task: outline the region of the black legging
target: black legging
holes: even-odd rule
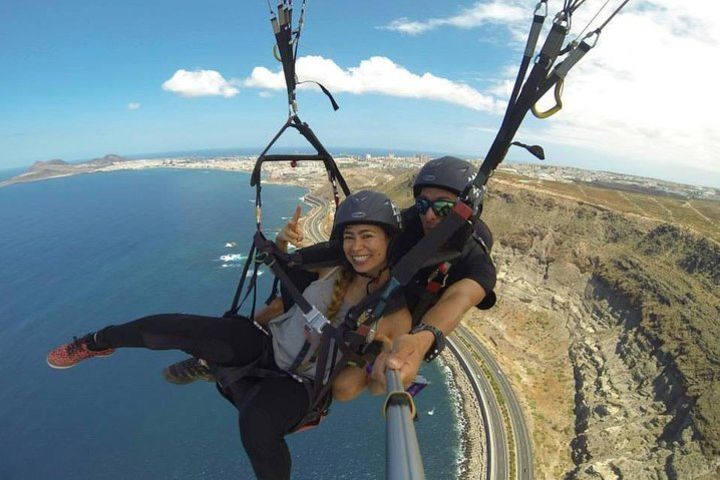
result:
[[[220,318],[183,314],[163,314],[144,317],[121,325],[107,327],[98,331],[95,337],[96,346],[100,348],[119,348],[134,347],[158,350],[181,350],[189,354],[223,366],[243,366],[268,355],[262,355],[271,345],[270,338],[259,330],[248,319]],[[258,480],[281,480],[290,479],[291,461],[290,453],[284,437],[304,416],[310,407],[306,387],[291,378],[280,376],[258,379],[257,393],[245,402],[233,396],[233,388],[228,392],[234,404],[239,407],[239,425],[242,442]],[[271,359],[269,364],[260,366],[267,368],[276,368]]]

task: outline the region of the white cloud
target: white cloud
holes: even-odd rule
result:
[[[714,2],[686,3],[673,0],[651,0],[638,7],[624,10],[602,34],[597,45],[571,73],[566,84],[564,99],[567,107],[549,126],[549,133],[573,142],[626,157],[633,162],[643,158],[653,163],[682,168],[688,164],[713,171],[720,180],[720,166],[717,161],[717,153],[720,149],[720,129],[716,114],[720,109],[720,97],[716,93],[716,78],[713,58],[720,56],[720,5]]]
[[[332,60],[317,56],[307,56],[297,59],[296,70],[300,80],[316,80],[333,92],[345,92],[355,94],[374,93],[397,97],[420,98],[442,101],[481,111],[499,112],[503,108],[503,104],[492,97],[481,93],[470,86],[428,73],[419,74],[413,73],[385,57],[376,56],[360,62],[359,66],[342,69]],[[273,72],[264,67],[254,67],[250,77],[243,82],[244,87],[272,89],[278,90],[286,88],[281,70]],[[298,88],[316,88],[310,84],[301,84]]]
[[[235,96],[239,91],[232,82],[226,81],[219,72],[212,70],[203,70],[189,71],[181,69],[175,72],[173,76],[162,84],[163,89],[184,97],[221,96],[228,98]]]
[[[689,166],[703,169],[715,177],[714,184],[720,183],[720,163],[716,160],[720,147],[720,122],[716,119],[720,106],[720,95],[716,94],[717,77],[714,71],[715,58],[720,55],[720,2],[688,2],[681,0],[646,0],[642,2],[630,2],[603,31],[595,48],[570,72],[564,90],[564,109],[548,121],[534,122],[523,130],[543,135],[550,141],[586,148],[624,158],[630,163],[643,163],[650,174],[656,169],[679,170]],[[508,56],[510,68],[497,72],[507,77],[482,93],[507,98],[520,59],[517,51],[523,49],[535,0],[514,0],[506,2],[477,2],[459,15],[416,21],[401,19],[391,23],[387,28],[410,34],[418,34],[440,27],[470,28],[500,22],[508,28],[514,53]],[[574,15],[572,39],[587,24],[603,2],[587,1]],[[612,0],[592,26],[597,26],[619,5],[620,0]],[[549,22],[561,2],[550,2]],[[522,16],[515,13],[517,9],[522,9]]]
[[[262,91],[258,93],[258,96],[261,98],[269,98],[273,97],[273,96],[272,92],[266,91]]]
[[[492,23],[498,23],[503,24],[514,23],[520,20],[526,20],[528,15],[527,2],[515,0],[495,0],[488,2],[476,2],[472,7],[462,10],[459,14],[442,18],[434,18],[418,21],[414,21],[407,18],[403,18],[392,21],[389,25],[380,28],[395,31],[410,35],[418,35],[434,29],[447,26],[468,29]]]
[[[128,102],[127,109],[130,110],[137,110],[141,108],[141,104],[138,102],[130,102],[129,104]]]

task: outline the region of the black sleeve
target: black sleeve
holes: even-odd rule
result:
[[[395,290],[391,295],[388,300],[386,308],[382,314],[385,315],[393,313],[407,306],[404,290],[402,287]]]
[[[491,308],[496,303],[496,296],[494,290],[497,278],[495,267],[489,255],[479,243],[475,243],[463,253],[459,262],[456,262],[451,269],[448,280],[448,285],[466,278],[476,281],[486,292],[486,296],[476,307],[483,310]]]

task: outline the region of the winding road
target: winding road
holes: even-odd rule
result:
[[[454,332],[479,359],[488,368],[483,372],[482,367],[471,353],[468,363],[473,364],[488,385],[490,394],[495,401],[495,408],[488,408],[489,416],[496,416],[504,426],[502,407],[498,404],[504,403],[507,409],[510,424],[509,427],[512,431],[514,450],[515,478],[523,480],[533,480],[533,463],[531,442],[519,402],[507,378],[494,358],[488,350],[476,336],[461,324]],[[495,397],[495,392],[489,384],[490,380],[484,376],[487,371],[499,389],[500,398]],[[495,472],[497,476],[491,478],[503,479],[508,477],[512,470],[508,467],[506,476],[501,476],[501,472],[496,467]],[[499,453],[488,452],[489,460],[501,461],[502,459]],[[492,407],[493,403],[489,402],[487,407]],[[485,400],[481,394],[481,401]],[[492,462],[490,470],[492,471]]]

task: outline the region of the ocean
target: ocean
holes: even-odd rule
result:
[[[249,187],[248,174],[212,171],[146,170],[83,175],[0,188],[0,382],[0,479],[199,479],[254,478],[237,432],[237,412],[208,382],[179,387],[165,382],[159,372],[168,364],[186,358],[182,352],[156,352],[138,349],[121,350],[109,358],[89,361],[66,371],[51,370],[45,363],[46,352],[60,344],[108,324],[124,322],[150,313],[179,312],[219,315],[229,307],[254,228],[254,190]],[[335,403],[327,420],[319,428],[287,437],[293,457],[293,479],[376,479],[384,477],[385,426],[380,413],[383,397],[363,396],[348,404]],[[433,383],[416,398],[421,420],[415,423],[428,479],[455,479],[460,434],[445,374],[436,362],[421,371]],[[296,187],[268,185],[263,189],[265,230],[272,235],[283,223],[305,191]],[[261,275],[261,289],[267,291],[270,275]]]

